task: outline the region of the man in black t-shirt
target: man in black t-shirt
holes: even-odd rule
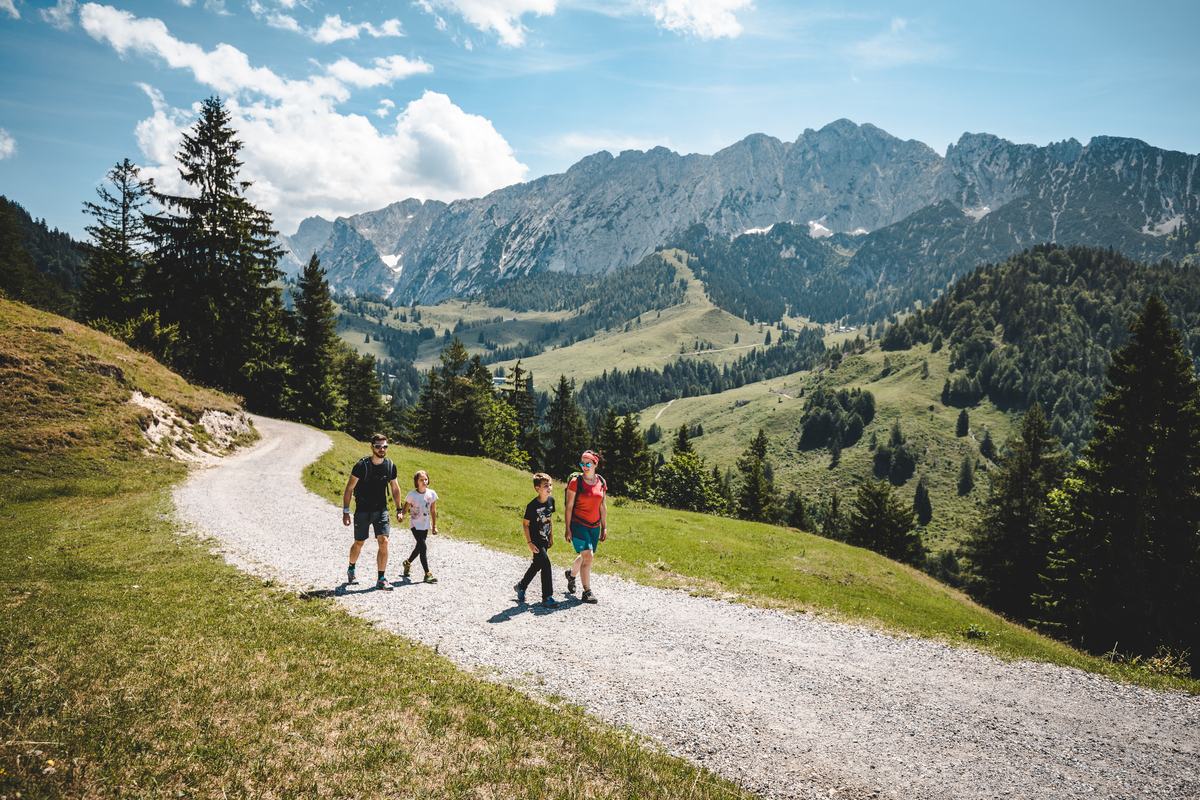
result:
[[[394,588],[385,578],[388,553],[389,520],[387,506],[387,491],[389,487],[397,507],[397,523],[402,523],[404,518],[402,498],[397,478],[397,470],[393,462],[385,457],[388,446],[386,435],[374,434],[371,440],[372,454],[358,461],[352,469],[343,495],[343,525],[351,526],[350,500],[352,493],[355,499],[353,519],[354,541],[350,553],[346,584],[357,584],[356,562],[372,527],[375,533],[378,547],[377,560],[378,577],[376,589],[390,591]]]

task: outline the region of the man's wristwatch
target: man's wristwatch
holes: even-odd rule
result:
[[[349,508],[343,508],[343,514],[349,514],[351,513],[351,509]]]

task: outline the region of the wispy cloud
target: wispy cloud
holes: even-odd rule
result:
[[[304,27],[292,16],[270,9],[257,0],[252,0],[249,6],[252,13],[263,19],[272,27],[305,35],[319,43],[326,44],[349,39],[358,39],[362,33],[376,38],[387,37],[399,37],[404,35],[400,21],[396,19],[391,19],[378,26],[368,23],[348,23],[343,21],[339,15],[327,15],[320,26],[315,28]],[[296,3],[282,4],[290,10]]]
[[[946,48],[935,41],[924,31],[914,30],[906,19],[898,18],[892,20],[888,29],[868,40],[852,45],[849,49],[849,54],[863,66],[883,68],[902,66],[917,63],[929,63],[943,59],[947,52]]]
[[[693,35],[703,39],[735,38],[741,34],[742,27],[736,18],[735,12],[751,6],[752,0],[655,0],[649,3],[649,9],[660,27],[675,32]]]
[[[542,15],[553,15],[557,7],[557,0],[417,0],[414,5],[437,17],[435,7],[455,11],[470,24],[482,31],[495,33],[503,44],[510,47],[519,47],[525,44],[528,30],[520,20],[527,14]]]
[[[395,103],[388,99],[384,99],[380,101],[380,107],[370,113],[378,117],[385,118],[395,107]]]
[[[14,19],[20,19],[20,14],[15,5],[15,0],[0,0],[0,9],[5,11]]]
[[[59,0],[54,7],[40,10],[41,18],[59,30],[67,30],[73,26],[73,15],[77,4],[75,0]]]
[[[0,127],[0,161],[15,155],[17,148],[16,140],[4,129]]]
[[[243,145],[246,179],[254,182],[247,195],[270,212],[284,231],[315,212],[330,217],[376,208],[406,197],[453,199],[480,195],[523,179],[529,169],[517,161],[510,146],[487,119],[462,111],[446,95],[428,91],[410,102],[398,113],[389,130],[379,131],[366,115],[338,113],[337,107],[359,88],[389,85],[408,76],[431,72],[430,65],[398,56],[375,60],[368,68],[344,58],[303,80],[285,79],[266,68],[252,66],[246,54],[226,44],[209,51],[173,37],[163,22],[91,3],[80,8],[80,26],[96,40],[108,44],[124,57],[143,56],[192,73],[196,81],[222,95]],[[145,172],[167,191],[182,191],[173,156],[200,107],[173,109],[160,92],[145,85],[154,114],[137,125],[137,140],[148,162]]]

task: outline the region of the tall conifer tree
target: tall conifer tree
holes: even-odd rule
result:
[[[583,450],[587,448],[588,438],[586,424],[573,398],[570,384],[564,375],[560,375],[560,380],[546,414],[547,428],[546,436],[549,446],[546,458],[546,471],[561,479],[578,470],[576,465]]]
[[[165,323],[180,326],[174,365],[190,378],[266,402],[273,401],[256,383],[276,386],[290,354],[278,351],[285,338],[278,329],[285,321],[278,288],[270,284],[283,274],[276,267],[281,251],[275,243],[276,233],[269,215],[249,202],[244,195],[251,184],[238,178],[243,163],[238,156],[242,146],[230,124],[230,115],[217,96],[203,101],[199,120],[183,138],[182,150],[176,155],[181,179],[192,188],[194,195],[171,195],[152,190],[151,195],[168,210],[146,218],[155,252],[146,272],[147,293],[152,311],[158,311]]]
[[[966,590],[978,601],[1017,620],[1028,620],[1033,613],[1033,596],[1041,591],[1041,580],[1050,546],[1045,509],[1049,493],[1060,485],[1066,470],[1066,454],[1049,432],[1049,425],[1041,406],[1035,403],[1023,417],[1020,435],[1008,441],[1009,454],[1002,459],[1000,469],[993,474],[991,490],[981,514],[970,531],[964,549],[968,561]]]
[[[1076,468],[1076,480],[1068,482],[1066,496],[1069,506],[1058,531],[1044,611],[1046,618],[1095,653],[1118,646],[1125,651],[1152,655],[1159,645],[1191,651],[1193,674],[1200,659],[1200,387],[1178,330],[1172,325],[1168,308],[1153,295],[1130,327],[1131,341],[1114,352],[1107,373],[1107,393],[1096,403],[1094,435]]]
[[[335,356],[337,348],[337,316],[324,269],[320,265],[320,260],[314,252],[299,278],[299,290],[294,297],[294,306],[297,319],[299,336],[293,358],[297,385],[295,412],[298,421],[326,430],[334,430],[340,428],[342,403],[335,376]]]
[[[85,202],[84,211],[96,221],[84,228],[93,240],[86,246],[87,264],[83,280],[79,312],[82,319],[88,321],[106,319],[119,325],[135,319],[145,307],[144,269],[149,249],[148,240],[149,231],[145,223],[143,210],[149,203],[154,181],[140,179],[140,169],[127,158],[107,173],[107,182],[96,189],[100,203]]]

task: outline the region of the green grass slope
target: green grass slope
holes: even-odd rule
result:
[[[601,546],[595,568],[598,573],[617,574],[645,584],[808,613],[817,613],[839,620],[980,648],[1004,658],[1025,658],[1067,665],[1158,686],[1180,686],[1196,691],[1200,683],[1149,677],[1084,654],[1005,620],[972,602],[969,598],[922,573],[871,552],[790,529],[661,508],[615,498],[610,500],[609,541]],[[445,534],[520,556],[528,556],[521,529],[522,510],[533,495],[531,475],[496,462],[394,447],[390,454],[404,476],[418,469],[426,469],[439,496],[439,528]],[[333,434],[335,446],[305,471],[305,485],[334,505],[339,504],[349,467],[369,449],[342,434]],[[566,567],[575,554],[556,539],[551,561]],[[561,514],[555,517],[555,532],[563,531]],[[555,496],[562,498],[562,486],[555,486]]]
[[[732,468],[760,427],[766,432],[777,488],[784,494],[794,490],[808,502],[823,502],[835,488],[848,501],[862,480],[873,476],[871,437],[886,443],[896,421],[918,455],[916,474],[896,491],[910,505],[920,476],[926,477],[933,507],[933,518],[922,532],[927,547],[935,551],[957,547],[988,490],[986,470],[995,466],[979,455],[979,443],[988,429],[998,448],[1010,436],[1020,417],[999,410],[986,400],[968,410],[972,432],[964,438],[955,436],[960,408],[942,406],[940,395],[949,367],[948,352],[931,353],[928,344],[902,353],[883,353],[876,346],[848,359],[837,369],[817,374],[799,373],[712,395],[680,399],[644,410],[639,417],[644,430],[656,422],[664,431],[664,439],[651,448],[669,458],[673,433],[682,424],[703,424],[704,434],[691,442],[698,453],[723,469]],[[835,467],[827,449],[802,450],[798,447],[805,396],[820,382],[833,388],[862,388],[876,395],[876,416],[856,445],[845,449]],[[957,485],[962,459],[968,456],[980,464],[973,492],[960,496]],[[923,364],[928,363],[928,377],[922,378]]]
[[[635,737],[599,724],[581,724],[578,710],[557,701],[546,704],[464,673],[429,649],[377,630],[328,601],[283,593],[227,566],[204,542],[178,535],[169,492],[185,468],[162,457],[141,455],[140,414],[127,403],[132,387],[153,394],[191,417],[206,408],[237,409],[233,399],[187,385],[176,375],[103,335],[48,314],[0,300],[0,797],[89,798],[102,796],[265,797],[714,798],[749,798],[736,787]]]

